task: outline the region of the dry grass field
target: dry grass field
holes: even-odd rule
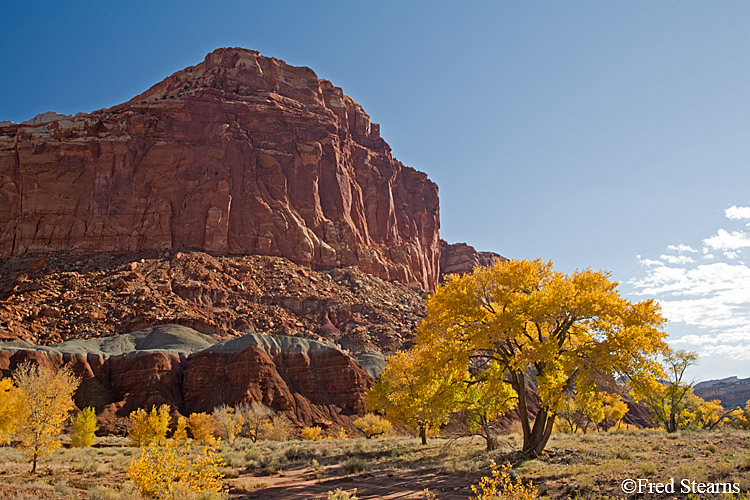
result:
[[[639,498],[688,498],[680,493],[682,479],[699,483],[736,483],[742,493],[736,495],[696,493],[691,498],[750,498],[750,432],[734,430],[710,432],[679,432],[669,435],[663,432],[643,430],[553,436],[545,456],[540,459],[520,461],[514,451],[520,446],[520,435],[510,434],[501,437],[499,450],[487,454],[479,438],[434,438],[423,448],[416,439],[401,437],[373,440],[357,439],[312,441],[260,442],[238,439],[233,446],[223,444],[220,451],[225,461],[225,493],[206,496],[186,494],[185,499],[307,499],[326,498],[328,490],[356,490],[357,498],[424,499],[423,489],[428,488],[442,500],[465,499],[472,495],[469,485],[488,473],[490,457],[498,463],[512,462],[516,474],[525,481],[530,480],[538,487],[540,498],[635,498],[621,490],[622,481],[629,479],[644,479],[653,485],[675,481],[676,495],[645,491]],[[126,478],[129,463],[141,450],[127,446],[125,438],[98,438],[96,447],[88,449],[64,448],[42,461],[38,473],[32,477],[28,462],[19,450],[9,447],[0,447],[0,499],[74,499],[127,500],[139,498]]]

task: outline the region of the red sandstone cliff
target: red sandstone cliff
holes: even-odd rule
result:
[[[46,253],[59,250],[128,252],[153,249],[189,248],[218,253],[275,255],[322,268],[355,265],[376,276],[433,288],[438,281],[440,248],[437,186],[425,175],[398,162],[363,109],[330,82],[319,79],[311,69],[294,67],[251,50],[232,48],[213,51],[201,64],[181,70],[125,104],[91,113],[64,117],[49,113],[27,123],[0,125],[0,256]]]
[[[471,273],[476,266],[489,266],[498,261],[506,261],[506,258],[496,253],[484,251],[479,252],[473,247],[465,243],[460,243],[450,244],[440,239],[441,252],[439,261],[440,275],[440,281],[443,281],[445,276],[452,274],[457,274],[461,275]]]

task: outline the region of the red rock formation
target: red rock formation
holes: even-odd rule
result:
[[[440,240],[441,253],[439,262],[440,266],[440,281],[443,281],[445,276],[452,274],[457,274],[461,275],[469,273],[477,266],[486,266],[491,265],[498,261],[504,261],[508,259],[493,252],[478,252],[471,246],[465,243],[449,244],[443,240]]]
[[[219,253],[275,255],[319,267],[357,266],[373,275],[432,288],[438,281],[439,221],[437,187],[425,174],[398,163],[363,109],[330,82],[319,79],[311,69],[294,67],[247,49],[218,49],[207,56],[204,62],[174,74],[125,104],[87,114],[65,116],[46,114],[25,124],[0,125],[0,256],[59,251],[130,251],[154,249],[190,248]]]
[[[296,424],[329,426],[335,424],[349,424],[357,416],[365,413],[365,394],[374,380],[357,362],[340,350],[312,341],[288,337],[253,335],[228,340],[207,348],[178,346],[179,342],[158,348],[169,337],[186,340],[185,345],[196,338],[203,342],[206,337],[188,328],[171,325],[164,325],[132,334],[143,340],[135,342],[136,347],[110,354],[84,351],[101,349],[95,341],[66,343],[50,348],[0,346],[0,378],[7,376],[21,363],[27,360],[57,369],[64,364],[69,364],[82,381],[75,398],[78,407],[95,406],[104,433],[121,432],[127,427],[122,423],[133,409],[169,404],[173,410],[186,415],[196,412],[211,412],[213,408],[222,404],[234,405],[242,402],[259,401],[286,415]],[[104,340],[127,345],[127,335]]]

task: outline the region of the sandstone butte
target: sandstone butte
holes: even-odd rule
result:
[[[76,397],[79,406],[95,405],[104,431],[123,430],[123,420],[133,408],[168,403],[178,412],[210,411],[216,404],[260,400],[301,424],[346,424],[364,411],[365,394],[383,363],[382,353],[406,347],[424,310],[425,289],[434,289],[444,273],[463,273],[501,257],[439,240],[438,187],[423,174],[398,162],[363,109],[329,81],[319,79],[311,69],[294,67],[247,49],[216,49],[200,64],[178,72],[128,102],[107,109],[71,116],[48,112],[24,123],[0,122],[0,375],[7,376],[24,359],[56,367],[70,362],[83,381]]]
[[[279,256],[314,267],[331,268],[355,265],[371,275],[433,289],[439,280],[439,208],[437,187],[426,175],[397,161],[364,110],[341,90],[306,67],[295,67],[244,48],[220,48],[209,54],[202,63],[177,72],[124,104],[71,117],[48,112],[22,124],[0,121],[0,257],[56,252],[131,252],[170,249],[191,249],[222,254]]]

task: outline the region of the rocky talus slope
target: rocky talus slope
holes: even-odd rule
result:
[[[251,333],[296,336],[340,346],[356,354],[369,351],[390,352],[408,346],[418,322],[423,315],[427,291],[418,286],[385,281],[353,267],[317,271],[279,257],[255,256],[215,256],[197,252],[110,254],[52,254],[44,256],[6,259],[0,265],[0,338],[25,340],[34,344],[47,345],[71,339],[87,339],[127,333],[158,324],[179,324],[221,338],[235,337]]]
[[[221,254],[278,256],[320,269],[357,265],[363,271],[379,277],[434,288],[439,278],[439,207],[437,186],[423,174],[398,162],[363,109],[329,81],[320,79],[310,68],[296,67],[247,49],[225,48],[209,53],[203,62],[175,73],[128,102],[108,109],[68,116],[48,112],[22,124],[0,122],[0,255],[9,256],[67,251],[137,252],[146,250],[191,249]]]

